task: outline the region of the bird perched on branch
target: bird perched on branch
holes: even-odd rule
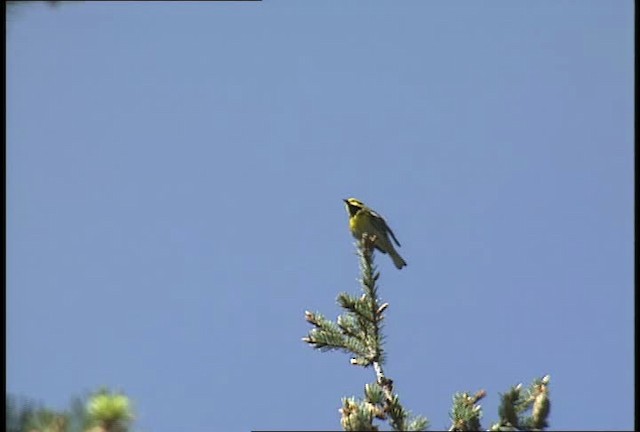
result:
[[[400,269],[407,265],[405,261],[398,253],[395,249],[389,237],[389,234],[398,246],[401,246],[394,234],[382,216],[377,213],[355,198],[343,199],[345,203],[347,212],[349,215],[349,227],[351,232],[356,239],[360,241],[364,232],[375,237],[375,248],[384,254],[389,254],[395,266]]]

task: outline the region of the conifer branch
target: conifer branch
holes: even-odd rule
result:
[[[490,430],[504,430],[512,428],[514,430],[542,430],[548,426],[548,416],[550,412],[550,405],[548,385],[550,381],[550,375],[543,376],[545,377],[535,379],[531,385],[525,389],[519,384],[503,394],[499,411],[500,420],[492,426]],[[527,416],[526,412],[531,410],[531,415]]]
[[[321,350],[333,350],[338,349],[356,355],[350,359],[352,364],[365,367],[373,366],[376,378],[374,383],[365,385],[365,401],[358,401],[353,398],[342,398],[341,423],[345,430],[379,430],[373,424],[374,419],[388,420],[393,429],[399,431],[410,430],[421,431],[426,429],[428,422],[423,416],[410,419],[410,414],[401,404],[398,397],[393,390],[393,381],[385,375],[383,367],[385,356],[383,347],[384,337],[382,333],[384,313],[390,304],[380,302],[377,283],[380,275],[374,265],[375,236],[370,236],[365,233],[357,244],[357,251],[360,261],[362,295],[357,297],[344,293],[339,294],[337,302],[346,311],[333,323],[318,313],[305,312],[305,319],[314,326],[303,340],[314,348]]]
[[[318,313],[305,312],[305,318],[313,327],[303,341],[318,350],[341,350],[353,355],[351,364],[366,367],[373,366],[375,381],[364,386],[364,400],[359,401],[352,397],[342,399],[341,424],[346,431],[377,431],[378,427],[372,423],[376,420],[386,420],[395,431],[425,431],[429,421],[423,416],[412,417],[400,402],[398,395],[394,393],[393,381],[385,375],[384,367],[385,358],[383,328],[384,312],[389,308],[389,303],[382,303],[379,297],[377,281],[380,275],[374,264],[374,253],[376,238],[365,233],[356,245],[360,263],[362,294],[358,297],[345,293],[338,294],[337,302],[345,311],[334,323]],[[521,383],[503,394],[499,412],[500,420],[490,428],[494,431],[542,430],[547,427],[550,408],[548,385],[549,375],[534,381],[529,388],[523,389]],[[487,395],[483,389],[473,395],[469,393],[455,393],[453,400],[453,405],[450,416],[452,422],[449,431],[481,431],[482,406],[478,402]]]
[[[476,431],[481,430],[480,420],[482,416],[482,407],[476,403],[485,397],[486,393],[484,390],[480,390],[473,396],[467,393],[455,393],[453,400],[453,407],[450,416],[452,424],[448,431]]]

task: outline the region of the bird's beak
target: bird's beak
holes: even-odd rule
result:
[[[347,199],[343,199],[344,202],[348,204],[348,200]]]

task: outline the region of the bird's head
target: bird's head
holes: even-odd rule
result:
[[[365,207],[365,205],[360,201],[354,198],[349,198],[344,200],[347,211],[350,216],[354,216],[357,212]]]

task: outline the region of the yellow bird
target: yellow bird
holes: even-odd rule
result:
[[[401,246],[394,234],[382,216],[366,206],[360,201],[354,198],[343,199],[346,205],[346,209],[349,216],[349,228],[354,237],[359,241],[365,232],[376,237],[375,248],[384,254],[389,254],[393,261],[395,266],[400,269],[407,265],[405,261],[398,253],[395,249],[389,237],[389,234],[398,246]]]

